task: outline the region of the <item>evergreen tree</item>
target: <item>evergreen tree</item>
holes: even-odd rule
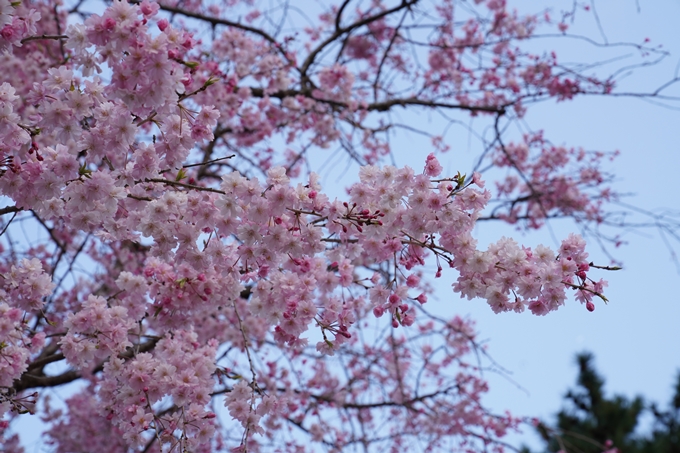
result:
[[[637,451],[644,453],[650,453],[654,452],[663,453],[680,453],[680,372],[676,378],[674,390],[674,395],[667,411],[660,411],[656,404],[652,404],[650,407],[651,412],[654,417],[654,425],[651,435],[640,440],[640,446]]]
[[[556,414],[557,425],[554,429],[541,421],[536,427],[544,443],[547,452],[587,453],[599,453],[614,447],[623,453],[680,453],[680,373],[678,376],[670,406],[667,411],[663,411],[654,403],[648,405],[640,395],[630,399],[626,396],[616,395],[607,399],[604,390],[605,379],[598,374],[593,364],[593,356],[590,352],[577,355],[579,370],[576,388],[568,391],[565,395],[565,407]],[[641,414],[648,412],[654,417],[653,427],[650,433],[636,433]],[[525,447],[522,452],[529,453],[529,449]]]

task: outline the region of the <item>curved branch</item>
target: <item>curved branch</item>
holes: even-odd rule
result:
[[[171,13],[178,14],[207,22],[214,26],[218,25],[222,25],[239,29],[255,34],[278,47],[279,44],[277,40],[263,30],[236,22],[225,19],[207,16],[202,14],[171,6],[159,3],[160,9]]]
[[[301,66],[300,69],[303,81],[308,80],[307,72],[313,63],[315,59],[323,49],[343,35],[350,32],[355,29],[368,24],[406,8],[409,8],[416,4],[420,0],[403,0],[399,5],[389,9],[387,9],[375,15],[367,17],[352,24],[346,27],[336,28],[335,32],[322,42],[314,49],[309,54]]]
[[[62,353],[52,355],[29,364],[28,370],[36,370],[32,373],[25,372],[20,379],[15,380],[13,388],[17,393],[24,390],[41,387],[55,387],[75,381],[81,378],[82,374],[80,371],[71,369],[59,375],[49,376],[44,375],[43,370],[46,365],[60,360],[64,357]],[[124,359],[131,359],[138,353],[150,351],[155,347],[159,339],[154,338],[140,345],[135,345],[117,356]],[[108,358],[95,367],[92,373],[96,373],[101,371]]]

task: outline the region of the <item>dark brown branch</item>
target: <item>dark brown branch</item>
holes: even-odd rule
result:
[[[46,387],[53,387],[73,382],[81,377],[81,373],[75,370],[70,370],[61,374],[53,376],[47,376],[40,374],[30,374],[27,372],[23,374],[19,380],[15,381],[14,388],[17,393],[26,389]]]
[[[212,164],[217,162],[235,157],[235,154],[232,154],[232,155],[214,159],[208,161],[192,164],[188,164],[183,166],[182,168],[189,168],[199,166],[203,166]]]
[[[345,9],[350,2],[352,0],[345,0],[338,10],[335,21],[335,25],[336,33],[341,27],[341,21],[342,15]]]
[[[207,16],[202,14],[167,5],[160,4],[160,9],[174,14],[178,14],[200,20],[210,23],[213,28],[218,25],[221,25],[239,29],[257,35],[261,37],[273,45],[288,63],[292,66],[294,66],[294,62],[289,57],[281,44],[272,36],[261,29],[225,19]]]
[[[42,358],[36,360],[30,364],[27,369],[27,373],[35,369],[39,369],[41,370],[47,365],[64,359],[64,356],[61,352],[56,354],[52,354]]]
[[[4,235],[4,234],[7,230],[12,222],[16,217],[17,216],[19,211],[15,211],[9,221],[6,223],[4,227],[0,233],[0,236]]]
[[[505,114],[507,106],[478,106],[459,104],[454,104],[438,102],[425,99],[420,99],[413,97],[408,98],[394,99],[391,100],[369,104],[366,109],[370,111],[386,111],[395,106],[399,106],[406,107],[410,105],[414,105],[428,107],[434,107],[472,111],[476,111],[494,113],[501,115]]]
[[[36,36],[32,36],[22,39],[21,42],[22,44],[28,42],[36,40],[61,40],[68,39],[68,36],[64,35],[47,35],[43,34],[43,35]]]
[[[477,112],[482,112],[495,113],[503,116],[506,112],[507,105],[495,106],[479,106],[447,103],[413,97],[399,98],[369,104],[361,110],[384,112],[396,106],[406,107],[409,106],[420,106],[434,108],[456,109]],[[326,103],[334,107],[349,108],[348,104],[336,101],[316,98],[312,96],[310,90],[300,90],[288,89],[266,94],[262,88],[250,87],[251,93],[254,97],[264,97],[265,95],[272,98],[282,99],[302,95],[310,98],[318,102]]]
[[[221,190],[208,187],[203,187],[195,185],[183,183],[176,181],[169,180],[157,178],[147,178],[144,182],[152,182],[161,183],[173,186],[181,187],[195,190],[211,192],[225,195],[227,193]]]
[[[378,100],[378,90],[379,82],[382,72],[384,65],[388,58],[390,52],[396,40],[399,36],[399,32],[408,13],[408,11],[405,11],[399,23],[395,29],[394,32],[382,57],[376,72],[375,80],[373,84],[374,100],[376,103]]]
[[[161,10],[193,18],[207,22],[213,25],[222,25],[239,29],[255,34],[278,47],[278,41],[263,30],[243,24],[225,19],[207,16],[202,14],[171,6],[163,4],[159,4]]]
[[[0,216],[10,213],[16,213],[21,211],[24,209],[14,206],[6,206],[8,207],[0,208]]]
[[[128,198],[134,199],[140,201],[153,201],[153,199],[149,197],[141,197],[130,194],[128,194],[127,197]]]
[[[62,35],[62,29],[60,21],[58,7],[58,3],[54,3],[52,10],[54,14],[54,18],[55,22],[57,35],[60,36]],[[60,51],[62,58],[62,64],[65,64],[67,60],[64,42],[64,39],[58,39],[59,43]]]
[[[370,403],[341,403],[340,406],[347,409],[369,409],[385,407],[392,407],[397,406],[412,409],[410,406],[414,403],[420,402],[438,396],[442,394],[446,394],[452,390],[457,389],[457,385],[442,390],[419,396],[402,402],[386,401]],[[316,395],[310,394],[309,396],[319,401],[337,404],[337,403],[333,397],[321,395]]]
[[[234,155],[236,154],[218,159],[211,159],[218,140],[222,139],[224,134],[234,132],[229,128],[222,128],[218,122],[213,133],[213,140],[208,143],[204,150],[203,162],[194,165],[200,165],[196,178],[200,180],[207,175],[209,166],[213,163],[215,163],[221,159],[229,159],[236,156]],[[187,168],[185,165],[183,168]]]
[[[316,57],[322,52],[324,48],[336,40],[341,36],[358,28],[376,21],[384,17],[406,8],[409,8],[417,3],[420,0],[403,0],[399,5],[376,14],[365,18],[345,27],[337,28],[334,33],[312,50],[305,60],[300,68],[303,82],[308,80],[307,72],[314,62]]]
[[[13,388],[17,393],[21,391],[33,388],[50,387],[54,387],[72,382],[82,377],[81,371],[71,369],[59,375],[49,376],[44,375],[43,370],[47,364],[57,361],[56,356],[64,356],[60,353],[48,357],[44,359],[38,359],[44,363],[34,366],[30,363],[28,369],[33,371],[32,373],[26,372],[22,375],[20,379],[15,380]],[[158,339],[153,338],[145,343],[128,348],[126,351],[117,356],[124,359],[130,359],[139,353],[150,351],[156,346]],[[101,372],[108,358],[94,368],[93,373]],[[55,357],[55,360],[46,360],[50,357]]]

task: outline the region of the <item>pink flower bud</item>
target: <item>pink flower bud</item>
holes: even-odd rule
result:
[[[143,15],[148,16],[154,14],[154,10],[151,5],[149,1],[145,1],[140,4],[140,9]]]
[[[15,33],[15,32],[14,28],[10,25],[6,25],[1,31],[0,29],[0,36],[9,41],[11,41]]]
[[[258,276],[262,278],[265,278],[268,274],[269,270],[269,266],[267,265],[263,265],[259,267],[258,272]]]
[[[167,19],[160,19],[157,24],[159,29],[163,32],[168,27],[169,23]]]
[[[103,25],[102,23],[104,29],[110,31],[114,29],[116,25],[116,21],[112,17],[108,17],[103,21]]]
[[[417,286],[420,280],[420,279],[416,274],[412,274],[407,277],[406,284],[408,287],[413,288]]]

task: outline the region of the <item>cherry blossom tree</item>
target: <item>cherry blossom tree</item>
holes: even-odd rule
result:
[[[500,0],[325,1],[304,12],[308,2],[284,2],[269,10],[250,1],[111,2],[94,7],[85,2],[0,0],[0,136],[2,236],[0,262],[0,425],[4,451],[23,451],[9,424],[18,417],[40,416],[49,425],[44,436],[56,452],[313,451],[504,451],[503,436],[522,422],[517,416],[491,413],[479,401],[488,388],[480,374],[485,353],[468,318],[443,319],[427,303],[433,280],[446,271],[458,276],[452,292],[486,301],[495,313],[511,311],[545,315],[574,299],[592,312],[607,286],[591,262],[581,236],[570,234],[556,251],[544,246],[529,248],[505,237],[483,249],[471,234],[477,221],[496,220],[535,230],[552,217],[569,217],[586,227],[607,221],[610,176],[603,169],[611,155],[554,145],[538,130],[513,138],[506,133],[536,101],[613,93],[616,82],[561,63],[555,53],[530,51],[524,46],[546,33],[566,35],[574,11],[521,16]],[[402,110],[437,114],[451,122],[471,116],[488,122],[478,163],[468,174],[444,175],[438,157],[448,149],[443,135],[397,119]],[[342,200],[325,194],[309,157],[340,148],[361,169]],[[429,135],[432,149],[421,153],[419,168],[390,166],[392,136],[400,130]],[[73,389],[64,405],[54,404],[46,390],[68,385]],[[630,45],[644,59],[664,55],[643,43]],[[486,188],[482,173],[496,168],[494,188]]]

